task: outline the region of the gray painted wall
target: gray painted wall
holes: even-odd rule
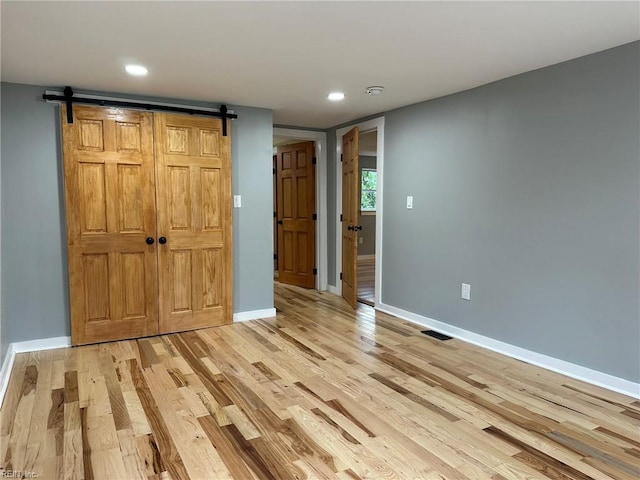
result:
[[[636,382],[640,382],[640,307],[639,302],[640,132],[640,41],[486,85],[480,88],[388,112],[385,116],[384,212],[382,302],[506,342]],[[460,300],[460,282],[471,283],[471,302]],[[414,210],[405,209],[406,195],[414,195]]]
[[[273,293],[273,214],[272,151],[273,131],[271,110],[235,106],[231,107],[238,115],[238,119],[232,123],[233,193],[242,195],[242,208],[234,210],[234,312],[240,312],[270,308],[274,306]]]
[[[376,215],[365,215],[359,214],[359,225],[363,227],[361,232],[358,233],[359,243],[361,238],[363,242],[358,244],[358,255],[371,255],[375,254],[375,237]],[[359,155],[359,163],[360,179],[363,167],[364,168],[376,169],[376,156],[371,156]],[[362,182],[360,181],[360,186]]]
[[[43,88],[2,83],[1,115],[2,197],[1,238],[2,310],[3,359],[7,342],[69,335],[65,232],[62,226],[64,222],[58,135],[59,125],[57,109],[38,99],[43,92]]]
[[[8,343],[3,333],[4,327],[4,323],[2,314],[3,306],[2,308],[1,270],[1,261],[2,257],[1,252],[0,255],[0,365],[2,365],[4,361],[6,352],[8,348]],[[1,175],[1,165],[2,153],[0,150],[0,218],[2,218],[2,201],[1,203],[2,195],[2,191],[1,184],[2,186]],[[0,221],[0,252],[2,251],[2,224],[1,220]],[[2,109],[1,94],[0,95],[0,113]],[[0,126],[3,124],[0,118]],[[1,132],[0,137],[1,139]]]
[[[60,127],[58,108],[40,100],[44,87],[2,83],[1,135],[2,175],[0,188],[2,209],[1,229],[2,321],[2,359],[8,342],[69,335],[68,281],[66,267],[64,201],[61,179]],[[272,111],[264,109],[230,106],[240,117],[232,123],[233,193],[243,195],[242,209],[234,209],[234,312],[273,308],[271,203],[272,199],[272,184],[262,180],[271,176]],[[179,100],[148,98],[152,100],[198,105],[208,104]]]

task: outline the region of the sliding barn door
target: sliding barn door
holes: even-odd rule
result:
[[[230,136],[222,137],[222,120],[213,118],[155,113],[155,131],[158,213],[160,300],[160,332],[165,333],[232,323],[232,236]]]
[[[359,131],[358,127],[355,127],[343,136],[342,149],[342,221],[341,225],[342,231],[342,295],[352,307],[356,309],[357,299],[357,243],[358,239],[360,199],[359,194]]]
[[[153,113],[117,109],[73,106],[74,124],[67,123],[65,106],[62,106],[67,233],[70,286],[71,334],[74,345],[158,334],[157,297],[156,220],[153,139]]]
[[[313,141],[289,145],[279,146],[277,150],[277,185],[278,269],[280,282],[308,288],[315,288],[315,223],[314,219],[315,209],[315,182],[313,158],[315,147]]]

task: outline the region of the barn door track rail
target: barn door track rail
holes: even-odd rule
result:
[[[67,122],[72,124],[74,120],[73,115],[73,103],[90,104],[104,106],[108,106],[151,110],[209,116],[221,118],[222,122],[222,135],[227,137],[227,119],[236,119],[238,114],[229,113],[227,106],[223,104],[219,106],[219,111],[198,109],[172,105],[119,100],[104,98],[75,97],[71,87],[66,86],[63,91],[63,95],[50,94],[45,92],[42,97],[44,100],[64,102],[66,104]]]

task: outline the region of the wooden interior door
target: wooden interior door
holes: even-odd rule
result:
[[[277,187],[278,267],[280,282],[308,288],[315,288],[315,179],[313,158],[315,149],[314,142],[305,142],[289,145],[279,146],[277,150]]]
[[[156,223],[153,136],[153,113],[117,109],[73,106],[74,123],[66,123],[66,107],[62,105],[65,186],[72,344],[76,345],[158,334],[158,300],[156,245]]]
[[[343,136],[342,147],[342,220],[341,226],[342,230],[342,295],[354,309],[357,304],[357,256],[359,212],[360,203],[359,192],[359,127],[355,127]]]
[[[273,226],[274,248],[274,271],[278,271],[278,235],[277,212],[278,208],[277,199],[277,191],[278,187],[277,180],[277,155],[273,155]]]
[[[214,118],[155,113],[155,137],[158,213],[160,308],[159,324],[161,333],[173,332],[232,323],[233,308],[232,291],[232,222],[230,136],[222,137],[222,120]]]

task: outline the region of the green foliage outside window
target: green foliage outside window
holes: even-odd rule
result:
[[[361,176],[361,210],[366,211],[376,211],[377,180],[377,171],[372,169],[362,169]]]

